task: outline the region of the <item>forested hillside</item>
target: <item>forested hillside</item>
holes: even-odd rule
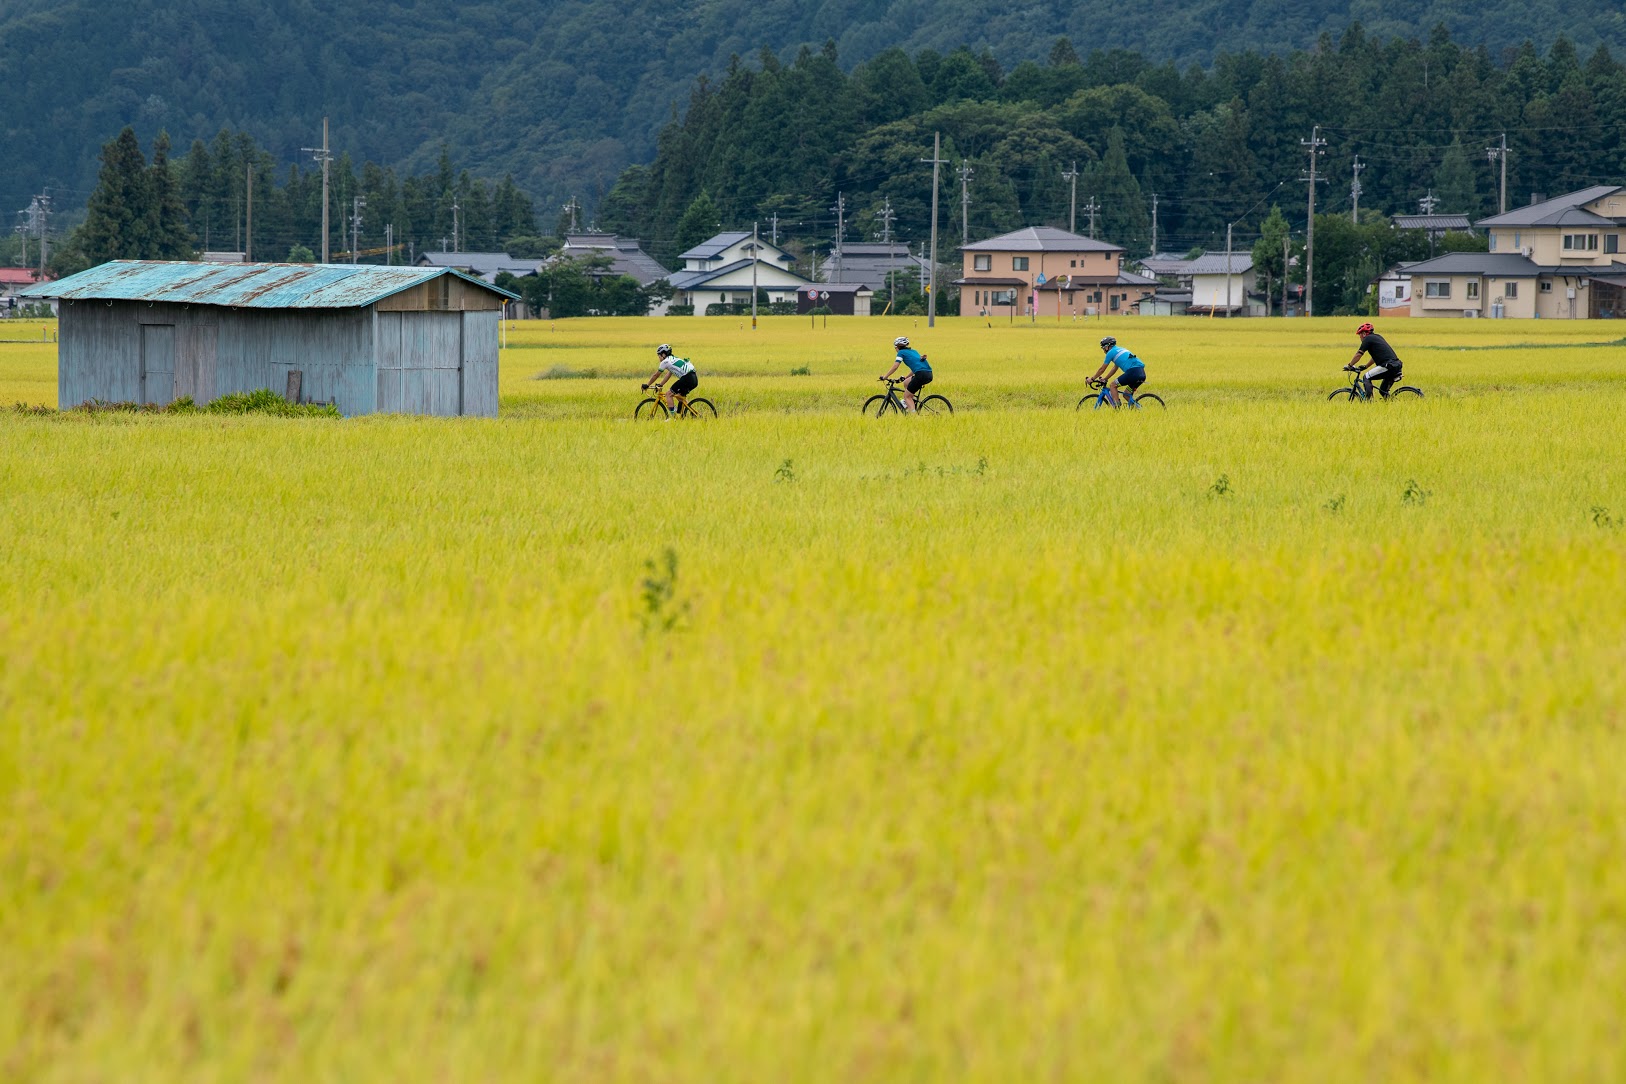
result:
[[[0,0],[0,208],[9,213],[49,186],[60,209],[82,207],[93,183],[98,149],[128,124],[145,146],[163,129],[179,148],[228,128],[245,130],[281,164],[309,159],[299,149],[317,143],[323,114],[331,116],[336,150],[413,173],[431,169],[444,146],[478,175],[494,179],[508,173],[545,208],[576,196],[592,207],[625,166],[650,158],[657,133],[698,76],[725,72],[734,53],[754,58],[764,47],[788,64],[803,44],[834,42],[838,65],[847,70],[892,48],[946,54],[963,45],[1011,70],[1025,60],[1044,60],[1058,36],[1070,36],[1080,53],[1128,47],[1154,63],[1208,63],[1223,52],[1313,49],[1319,32],[1339,32],[1358,16],[1373,36],[1425,36],[1438,23],[1468,48],[1486,44],[1492,61],[1529,38],[1542,50],[1563,33],[1587,56],[1597,44],[1626,45],[1626,18],[1617,0],[1495,0],[1472,6],[1453,0],[1412,0],[1376,7],[1356,0],[1199,0],[1179,5],[1125,5],[1099,0],[1056,0],[1001,6],[962,0],[831,0],[801,3],[718,0],[689,5],[645,0],[442,4],[413,0],[356,0],[340,5],[293,2],[243,6],[220,0]],[[1381,61],[1356,57],[1375,85],[1384,85]]]

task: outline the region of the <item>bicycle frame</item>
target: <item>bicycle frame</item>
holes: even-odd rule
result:
[[[1099,386],[1099,391],[1096,397],[1096,406],[1116,406],[1108,396],[1109,386],[1105,381],[1090,381],[1089,386]],[[1125,387],[1120,387],[1116,390],[1118,396],[1122,397],[1124,405],[1132,409],[1142,409],[1130,389]]]

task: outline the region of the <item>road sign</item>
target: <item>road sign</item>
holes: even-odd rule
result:
[[[827,300],[830,295],[828,291],[821,291],[818,296],[820,300]]]
[[[1036,282],[1037,285],[1042,285],[1046,283],[1047,279],[1045,275],[1042,272],[1037,275]]]

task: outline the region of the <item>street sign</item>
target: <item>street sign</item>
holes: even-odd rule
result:
[[[830,295],[828,291],[821,291],[818,296],[820,300],[827,300]]]
[[[1037,275],[1036,282],[1037,285],[1042,285],[1046,283],[1047,279],[1045,275],[1042,272]]]

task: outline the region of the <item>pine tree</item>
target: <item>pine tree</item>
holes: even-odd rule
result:
[[[1448,148],[1436,173],[1434,185],[1442,213],[1457,213],[1469,215],[1470,221],[1480,216],[1484,209],[1484,196],[1480,185],[1481,173],[1470,161],[1461,139],[1457,136]]]
[[[114,140],[104,145],[101,155],[102,165],[96,188],[89,200],[86,219],[80,231],[80,245],[87,259],[94,265],[110,260],[143,258],[147,247],[146,214],[148,205],[146,163],[132,128],[126,126]]]
[[[716,234],[719,224],[719,212],[707,191],[702,190],[689,206],[678,223],[674,235],[673,246],[677,254],[702,243]]]
[[[147,171],[147,205],[145,212],[147,241],[146,258],[175,261],[192,259],[195,254],[186,208],[182,200],[173,168],[169,160],[170,140],[167,132],[160,131],[155,141],[152,162]]]
[[[1132,252],[1146,252],[1149,240],[1149,217],[1144,196],[1128,164],[1123,130],[1115,125],[1109,132],[1106,150],[1101,160],[1086,168],[1081,179],[1081,191],[1095,197],[1099,205],[1100,225],[1096,236],[1124,246]]]

